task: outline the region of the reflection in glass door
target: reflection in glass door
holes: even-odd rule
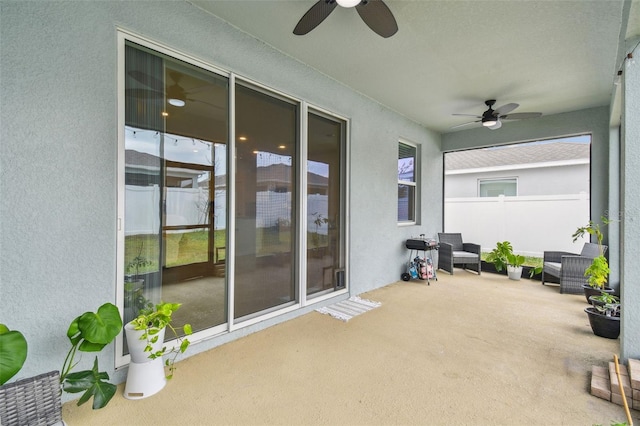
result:
[[[195,332],[227,322],[227,291],[225,272],[226,222],[226,165],[228,130],[228,79],[128,41],[125,50],[125,230],[125,275],[124,319],[129,322],[143,306],[165,301],[184,305],[174,315],[176,325],[190,323]]]
[[[308,113],[307,205],[307,295],[317,295],[345,287],[344,254],[344,202],[343,198],[344,172],[344,122],[314,113]]]

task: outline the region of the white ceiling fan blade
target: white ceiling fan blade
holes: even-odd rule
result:
[[[500,107],[495,109],[495,115],[504,115],[514,110],[519,107],[519,104],[515,103],[511,103],[503,105]]]

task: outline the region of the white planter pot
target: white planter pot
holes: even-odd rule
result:
[[[144,363],[152,360],[148,358],[149,352],[144,352],[144,348],[146,347],[147,343],[146,339],[142,340],[139,337],[145,332],[141,330],[135,330],[131,322],[128,322],[124,328],[128,347],[132,362],[139,363]],[[164,343],[165,328],[158,333],[158,340],[152,345],[154,353],[161,349]]]
[[[140,340],[143,331],[134,329],[132,323],[127,323],[124,328],[131,360],[129,367],[124,393],[124,397],[128,399],[142,399],[153,395],[161,390],[166,384],[166,380],[162,356],[153,360],[148,357],[149,352],[143,352],[147,344],[146,339]],[[154,352],[161,350],[164,343],[165,328],[159,332],[157,342],[152,345]]]
[[[520,280],[522,275],[522,269],[524,268],[520,267],[522,266],[516,267],[509,265],[507,267],[508,278],[512,280]]]

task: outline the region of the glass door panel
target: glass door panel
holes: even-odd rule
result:
[[[190,323],[195,332],[227,322],[227,291],[223,253],[226,244],[226,149],[228,130],[228,83],[227,78],[127,41],[125,53],[125,236],[125,321],[132,319],[143,306],[166,301],[184,305],[174,315],[176,325]]]
[[[309,112],[308,124],[307,201],[307,295],[319,294],[345,287],[344,271],[343,188],[344,171],[343,136],[344,123]]]
[[[235,98],[236,110],[236,180],[235,233],[234,318],[240,318],[253,316],[295,301],[296,293],[294,276],[295,236],[292,232],[296,227],[292,206],[296,199],[295,159],[297,136],[297,105],[243,85],[237,85]]]

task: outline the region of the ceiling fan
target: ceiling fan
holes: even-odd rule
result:
[[[328,17],[333,10],[339,5],[346,8],[356,7],[356,10],[364,22],[376,33],[385,38],[392,37],[398,30],[397,23],[391,11],[385,3],[381,0],[318,0],[303,16],[298,23],[293,31],[294,35],[305,35],[315,28]]]
[[[455,116],[465,116],[474,117],[479,119],[451,127],[451,129],[465,126],[476,123],[482,123],[483,126],[492,130],[499,129],[502,125],[502,120],[518,120],[541,117],[542,113],[538,112],[531,112],[508,114],[520,106],[516,103],[505,104],[494,110],[493,106],[497,100],[486,100],[485,103],[489,108],[480,116],[471,114],[452,114]]]
[[[164,100],[166,96],[166,102],[173,106],[180,107],[185,106],[187,102],[196,102],[207,103],[190,97],[193,90],[186,90],[180,85],[180,81],[184,75],[177,71],[169,71],[168,74],[173,83],[164,90],[164,83],[159,79],[140,71],[133,70],[128,73],[133,79],[147,87],[148,88],[134,88],[125,90],[128,96],[137,97],[145,99]]]

